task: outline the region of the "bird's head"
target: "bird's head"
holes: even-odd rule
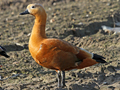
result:
[[[38,3],[34,4],[30,4],[28,5],[26,10],[23,12],[19,14],[21,15],[30,14],[36,17],[37,19],[37,17],[46,18],[47,17],[46,12],[42,5],[40,4],[36,4]]]

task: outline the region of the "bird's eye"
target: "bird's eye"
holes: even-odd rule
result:
[[[32,6],[32,8],[35,8],[35,6]]]

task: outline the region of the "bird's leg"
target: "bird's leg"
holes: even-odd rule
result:
[[[58,77],[58,87],[61,87],[61,71],[57,71]]]
[[[62,71],[62,87],[66,86],[65,83],[65,71]]]

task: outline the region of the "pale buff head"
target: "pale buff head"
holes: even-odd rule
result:
[[[19,14],[21,15],[30,14],[36,17],[46,18],[47,17],[46,12],[42,5],[40,4],[34,3],[36,4],[30,4],[28,5],[26,10],[23,12]]]

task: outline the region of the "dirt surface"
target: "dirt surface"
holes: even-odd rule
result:
[[[0,5],[0,44],[7,49],[7,53],[11,57],[7,59],[3,57],[0,57],[0,65],[2,65],[0,68],[0,75],[3,80],[0,81],[0,90],[120,90],[120,33],[115,34],[107,32],[105,32],[101,29],[101,25],[105,25],[109,26],[114,27],[114,20],[120,21],[120,0],[1,0]],[[91,52],[96,53],[105,57],[106,57],[107,64],[99,64],[80,70],[76,70],[66,71],[66,88],[57,88],[57,80],[56,71],[52,70],[42,67],[35,62],[31,56],[28,49],[28,43],[33,24],[34,24],[34,17],[30,15],[20,16],[19,13],[23,12],[26,8],[26,6],[31,3],[41,3],[45,7],[47,14],[46,36],[54,38],[59,38],[67,41],[72,44],[85,49]]]

